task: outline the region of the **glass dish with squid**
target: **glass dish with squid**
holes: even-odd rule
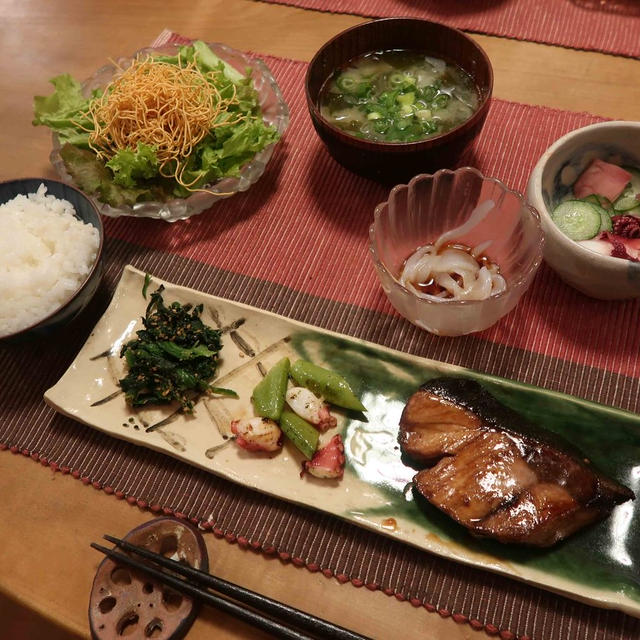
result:
[[[414,324],[436,335],[458,336],[487,329],[512,310],[528,288],[542,260],[544,238],[538,213],[525,202],[521,194],[508,188],[497,179],[483,176],[476,168],[464,167],[453,171],[444,169],[432,174],[417,175],[409,183],[393,187],[387,201],[377,206],[370,230],[370,252],[385,294],[398,312]]]

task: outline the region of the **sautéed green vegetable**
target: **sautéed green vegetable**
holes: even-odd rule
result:
[[[211,386],[210,382],[216,374],[222,345],[220,332],[204,324],[200,317],[203,310],[203,304],[194,307],[190,304],[183,305],[176,301],[167,306],[161,296],[165,286],[161,285],[152,295],[142,321],[145,329],[137,331],[137,337],[122,346],[120,355],[125,357],[128,368],[128,374],[119,381],[127,402],[134,407],[175,402],[179,403],[182,411],[188,413],[193,410],[193,400],[200,393],[209,392],[237,397],[234,391]],[[144,293],[149,283],[145,277]]]
[[[443,133],[468,120],[479,106],[478,92],[470,76],[459,67],[417,51],[401,50],[390,50],[370,53],[352,60],[347,67],[337,70],[327,81],[321,91],[319,100],[321,113],[329,122],[355,137],[384,142],[413,142]]]

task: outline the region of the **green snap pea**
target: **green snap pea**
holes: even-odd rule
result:
[[[275,421],[279,420],[284,406],[290,363],[289,359],[285,357],[273,366],[255,388],[252,395],[252,400],[256,414],[261,417],[266,417]]]
[[[317,429],[297,415],[287,410],[283,410],[281,415],[279,425],[283,432],[303,454],[307,459],[311,459],[316,451],[319,438],[319,433]]]
[[[348,383],[341,375],[304,360],[298,360],[291,367],[290,375],[298,385],[306,387],[332,404],[349,409],[360,411],[366,411],[366,409],[355,395]]]

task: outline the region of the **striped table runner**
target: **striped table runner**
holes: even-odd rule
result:
[[[352,14],[375,18],[386,17],[415,17],[444,23],[450,26],[469,31],[579,49],[596,51],[632,57],[640,57],[640,3],[636,0],[446,0],[420,0],[413,2],[396,0],[262,0],[269,2],[328,12]]]
[[[314,133],[306,111],[303,91],[304,63],[266,57],[291,109],[291,125],[261,180],[247,192],[221,202],[205,213],[175,224],[130,218],[106,219],[106,273],[99,292],[81,317],[49,342],[0,346],[0,448],[27,456],[155,513],[179,513],[219,536],[337,578],[376,589],[501,637],[563,640],[568,637],[622,640],[640,635],[640,621],[619,613],[592,608],[519,583],[433,556],[325,515],[253,492],[168,457],[107,436],[54,413],[42,401],[42,393],[62,375],[105,308],[126,262],[164,279],[408,352],[559,390],[637,412],[640,408],[640,368],[636,359],[640,340],[637,324],[640,301],[605,303],[589,299],[568,288],[544,265],[516,310],[484,333],[458,338],[438,338],[407,323],[392,310],[379,286],[367,252],[367,232],[375,205],[386,198],[388,189],[347,172],[330,158]],[[570,130],[597,121],[593,116],[551,110],[495,100],[482,133],[464,161],[522,191],[536,159],[553,140]]]

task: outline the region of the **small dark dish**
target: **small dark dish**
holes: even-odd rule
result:
[[[99,243],[95,258],[88,275],[73,294],[55,311],[34,324],[14,333],[0,337],[0,343],[13,343],[48,335],[61,326],[70,322],[85,308],[96,292],[103,273],[102,254],[104,237],[103,224],[97,209],[88,197],[76,188],[59,181],[40,178],[23,178],[0,183],[0,204],[6,203],[17,196],[36,192],[42,183],[47,187],[47,194],[66,200],[72,204],[79,219],[94,226],[98,230]]]
[[[485,52],[470,38],[460,31],[438,23],[412,18],[389,18],[367,22],[343,31],[325,44],[316,54],[309,65],[305,81],[307,103],[311,118],[318,134],[334,158],[345,167],[361,175],[387,183],[405,182],[418,173],[432,173],[441,168],[452,168],[465,150],[481,130],[488,112],[493,85],[493,74],[491,64]],[[416,50],[458,65],[471,76],[478,90],[480,104],[471,118],[445,133],[415,142],[377,142],[354,137],[328,122],[320,113],[319,98],[322,87],[335,70],[341,68],[356,57],[370,52],[393,49]]]

